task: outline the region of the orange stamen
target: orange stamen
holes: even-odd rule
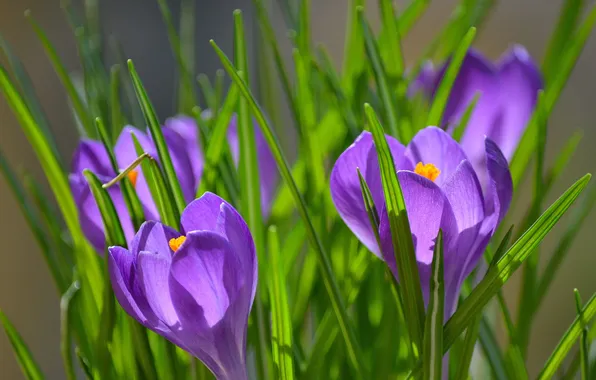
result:
[[[423,162],[419,162],[416,166],[414,170],[415,173],[424,177],[434,182],[437,178],[441,172],[436,166],[430,163],[424,164],[421,163]]]
[[[181,237],[170,239],[169,242],[169,246],[172,250],[173,252],[177,252],[177,251],[184,242],[186,240],[186,236],[179,236]]]
[[[138,171],[136,170],[131,170],[127,175],[128,178],[132,184],[133,187],[137,187],[136,186],[138,175]]]

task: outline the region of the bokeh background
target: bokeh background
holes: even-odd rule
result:
[[[13,321],[49,379],[64,378],[59,350],[59,301],[42,257],[3,177],[0,181],[0,307]],[[57,139],[58,146],[65,162],[69,162],[77,141],[77,133],[72,121],[65,94],[32,30],[22,14],[29,8],[54,43],[67,68],[75,72],[79,70],[74,39],[58,0],[0,0],[0,32],[24,63],[32,79]],[[100,4],[103,30],[106,35],[115,34],[122,43],[126,56],[132,58],[162,119],[170,116],[173,109],[175,64],[156,2],[144,0],[101,0]],[[550,162],[569,136],[576,130],[583,130],[583,140],[571,163],[552,192],[549,202],[582,175],[596,170],[596,109],[594,99],[596,84],[596,37],[592,35],[550,120],[547,153]],[[596,225],[596,213],[592,213],[579,234],[550,291],[539,312],[533,327],[529,358],[530,376],[536,374],[575,315],[572,288],[578,288],[585,298],[596,291],[596,250],[592,241]],[[514,42],[525,45],[533,57],[540,63],[557,18],[563,0],[500,0],[473,45],[494,60]],[[244,10],[248,31],[255,28],[250,0],[197,0],[197,71],[212,74],[221,65],[207,42],[213,37],[227,52],[231,52],[232,12],[236,7]],[[313,0],[312,5],[313,40],[327,46],[337,64],[341,64],[348,0]],[[3,98],[0,102],[0,148],[14,167],[26,169],[43,182],[43,174],[31,148]],[[458,0],[435,0],[402,45],[409,63],[413,62],[446,22]],[[0,332],[0,380],[22,379],[6,336]],[[547,260],[566,223],[567,218],[548,236],[543,246],[543,263]],[[512,308],[516,309],[519,283],[516,276],[506,287],[506,296]],[[273,6],[275,26],[282,41],[286,33],[282,14]],[[380,25],[375,0],[368,0],[369,17],[373,25]],[[180,1],[170,1],[173,12],[178,14]],[[286,58],[290,62],[290,47],[287,42],[283,45]],[[512,211],[519,217],[522,208]],[[398,7],[402,7],[406,1],[397,1]],[[253,60],[252,69],[259,63]]]

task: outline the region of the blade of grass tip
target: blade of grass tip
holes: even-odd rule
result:
[[[23,187],[1,151],[0,152],[0,170],[3,174],[7,184],[11,190],[32,233],[41,250],[43,256],[49,269],[57,289],[60,293],[67,287],[66,282],[59,268],[56,257],[52,253],[50,246],[48,242],[49,240],[43,228],[38,214],[33,208],[30,200],[27,196]]]
[[[225,76],[225,71],[221,69],[217,69],[215,75],[214,85],[214,89],[215,103],[214,108],[212,111],[215,118],[217,118],[219,114],[220,108],[223,103],[224,82]]]
[[[24,376],[29,380],[42,380],[44,377],[38,365],[34,359],[29,349],[24,341],[13,325],[1,309],[0,312],[0,321],[5,331]]]
[[[382,36],[386,36],[384,40],[385,44],[380,45],[380,37],[379,39],[379,43],[381,51],[385,51],[387,59],[385,66],[388,75],[392,78],[401,78],[404,70],[405,66],[401,43],[401,36],[397,17],[391,0],[379,0],[379,7],[381,15],[383,32]]]
[[[172,51],[178,67],[179,75],[179,91],[185,94],[184,97],[179,98],[179,106],[184,106],[183,110],[179,108],[179,111],[190,114],[192,107],[198,103],[195,97],[193,86],[193,78],[192,69],[188,65],[193,62],[188,61],[183,50],[182,42],[174,25],[172,16],[166,0],[157,0],[167,31],[168,37]],[[188,5],[183,5],[181,11],[181,22],[186,19],[183,14],[188,12],[190,8],[194,8],[194,5]],[[194,13],[188,13],[188,21],[194,24]],[[186,0],[181,3],[191,2],[194,3],[194,0]],[[181,23],[181,27],[189,28],[188,26]],[[193,40],[193,35],[185,35]],[[190,42],[185,41],[187,45]],[[194,52],[191,57],[194,58]]]
[[[454,83],[459,73],[460,68],[467,53],[476,35],[476,27],[471,27],[458,45],[453,54],[443,77],[438,87],[431,105],[426,125],[431,126],[440,126],[445,108]]]
[[[208,108],[211,112],[215,113],[216,111],[217,103],[215,91],[210,81],[208,76],[202,73],[197,76],[197,83],[198,83]]]
[[[90,187],[91,191],[99,209],[106,234],[107,245],[112,246],[118,246],[127,247],[127,242],[122,227],[112,200],[99,179],[90,170],[85,169],[83,173]]]
[[[68,380],[76,380],[75,371],[73,365],[71,347],[71,334],[70,317],[69,315],[71,302],[80,288],[79,282],[75,280],[63,295],[60,302],[61,320],[61,350],[65,372]]]
[[[490,268],[483,279],[475,288],[445,325],[444,334],[444,350],[448,349],[455,340],[468,325],[476,314],[481,312],[483,308],[488,302],[534,250],[586,187],[592,175],[586,174],[574,184],[538,218],[534,224],[514,243],[493,268]]]
[[[75,354],[77,357],[80,367],[82,370],[87,380],[93,380],[94,378],[93,371],[89,362],[84,356],[81,349],[79,347],[75,347]]]
[[[288,72],[287,71],[281,55],[279,46],[273,26],[272,26],[270,18],[267,13],[263,0],[253,0],[253,4],[255,7],[260,28],[264,38],[266,39],[272,52],[275,65],[290,109],[295,126],[298,126],[299,121],[298,116],[298,109],[294,95],[294,91],[290,81]]]
[[[82,285],[85,289],[82,295],[84,307],[92,326],[96,326],[94,317],[97,313],[97,303],[101,296],[101,274],[98,257],[86,242],[79,223],[77,209],[64,172],[39,126],[15,88],[4,69],[0,66],[0,86],[23,131],[34,150],[36,154],[52,190],[65,222],[71,234],[76,250],[75,260],[82,274]]]
[[[577,32],[572,36],[571,41],[557,64],[556,76],[551,77],[551,82],[547,83],[547,87],[544,94],[544,118],[548,119],[552,110],[557,102],[586,43],[596,23],[596,5],[595,3],[581,25],[577,28]],[[518,149],[515,153],[510,166],[510,170],[514,181],[514,188],[517,188],[524,174],[533,153],[532,149]],[[533,142],[537,140],[538,125],[531,120],[518,146],[520,147],[533,146]]]
[[[45,32],[33,18],[29,9],[25,14],[42,45],[47,55],[50,60],[55,71],[62,83],[68,95],[74,110],[79,120],[89,137],[94,137],[94,127],[89,113],[85,105],[73,83],[70,75],[61,60],[55,48],[48,38]]]
[[[13,52],[9,44],[0,33],[0,51],[2,51],[6,58],[8,65],[16,80],[27,105],[27,106],[45,135],[46,139],[50,144],[57,158],[60,157],[57,147],[46,117],[40,102],[36,94],[33,84],[22,63]]]
[[[318,257],[325,288],[328,293],[331,303],[343,336],[350,364],[354,367],[356,376],[360,378],[365,368],[360,348],[356,340],[354,332],[349,320],[345,306],[331,267],[328,255],[313,225],[306,205],[291,174],[289,165],[282,151],[278,140],[259,106],[256,102],[250,90],[225,54],[214,41],[210,39],[210,43],[215,50],[228,74],[238,86],[241,93],[247,100],[271,150],[281,175],[288,186],[297,205],[300,216],[304,221],[310,242]]]
[[[182,60],[186,69],[186,74],[179,72],[178,105],[178,113],[189,113],[198,102],[193,84],[193,75],[195,64],[195,48],[196,44],[195,40],[196,4],[196,0],[183,0],[180,6],[180,47]],[[213,112],[217,112],[216,107]]]
[[[575,210],[571,220],[568,224],[565,232],[559,241],[540,279],[536,296],[536,305],[535,309],[537,310],[546,295],[556,276],[561,265],[586,219],[596,202],[596,184],[591,184],[587,194],[584,197],[580,206]]]
[[[121,188],[125,202],[136,231],[145,220],[144,211],[130,178],[127,176],[120,181]],[[108,130],[99,116],[95,121],[96,127],[102,143],[108,154],[112,168],[116,174],[120,172],[111,143],[110,143]]]
[[[173,197],[179,213],[181,214],[184,209],[186,204],[179,181],[172,162],[167,145],[164,138],[160,123],[158,119],[154,108],[137,73],[132,60],[128,60],[128,66],[137,97],[142,110],[152,138],[155,143],[158,153],[159,159],[163,168],[168,187]]]
[[[247,220],[249,229],[252,233],[258,257],[259,267],[259,273],[262,275],[266,273],[263,269],[265,259],[263,255],[265,245],[264,240],[263,217],[261,213],[260,177],[256,147],[254,126],[247,100],[243,98],[238,100],[238,109],[237,124],[240,156],[239,165],[240,182],[242,186],[241,213]],[[248,75],[249,71],[242,12],[236,9],[233,13],[234,21],[234,51],[235,65],[241,73],[241,77],[248,86]],[[258,355],[260,359],[259,373],[261,378],[268,379],[270,375],[269,368],[267,344],[265,334],[265,320],[262,300],[260,292],[256,299],[255,305],[258,333]]]
[[[399,33],[402,37],[407,35],[411,29],[419,19],[423,15],[427,8],[430,3],[430,0],[412,0],[408,5],[399,17]]]
[[[394,162],[386,140],[384,131],[374,111],[370,105],[365,103],[364,107],[370,129],[373,135],[375,146],[377,151],[387,211],[389,218],[392,239],[396,263],[403,297],[406,322],[408,326],[414,347],[414,352],[420,354],[423,333],[424,305],[418,269],[407,212],[400,185],[398,180]]]
[[[459,124],[454,128],[452,137],[453,136],[454,140],[459,142],[463,136],[465,132],[480,97],[482,93],[477,92],[472,99],[469,104],[461,118]]]
[[[402,134],[398,127],[394,104],[394,100],[391,95],[384,66],[381,60],[378,47],[369,25],[365,18],[364,12],[364,8],[360,7],[356,9],[362,32],[366,52],[373,70],[374,76],[378,91],[382,101],[384,114],[390,133],[401,141],[403,141]]]
[[[112,143],[115,143],[123,128],[126,123],[126,119],[121,109],[120,86],[121,85],[120,80],[121,72],[120,65],[116,64],[111,67],[110,74],[110,113],[111,117],[110,122],[111,126],[110,133]]]
[[[431,269],[430,292],[429,303],[425,322],[422,363],[424,363],[423,372],[423,379],[430,380],[437,380],[442,378],[443,354],[442,342],[443,338],[444,302],[444,274],[443,251],[443,242],[442,231],[440,229],[435,242]]]
[[[270,265],[272,270],[269,277],[269,293],[272,317],[272,328],[271,326],[273,358],[276,371],[275,374],[276,378],[282,380],[290,380],[294,378],[292,348],[292,325],[290,317],[285,280],[281,273],[284,273],[283,262],[280,256],[280,251],[279,240],[276,227],[270,226],[268,232],[269,251]]]
[[[553,378],[562,364],[567,355],[574,345],[576,340],[580,337],[583,332],[585,323],[584,321],[589,321],[593,319],[596,314],[596,294],[594,294],[581,310],[581,314],[577,316],[559,342],[557,346],[545,364],[544,367],[536,379],[540,380],[544,380]]]
[[[542,65],[542,70],[548,84],[549,78],[552,74],[557,62],[561,57],[569,40],[569,36],[574,34],[577,25],[583,9],[585,5],[585,0],[567,0],[562,4],[557,24],[550,39]]]
[[[579,341],[580,369],[581,367],[581,380],[589,380],[589,355],[588,334],[587,321],[584,320],[582,309],[582,302],[580,294],[578,289],[574,289],[574,293],[576,305],[577,314],[580,319],[582,327],[582,332]]]
[[[583,132],[580,130],[574,132],[572,136],[569,138],[564,146],[558,154],[552,167],[550,168],[545,177],[545,192],[547,193],[559,177],[560,175],[567,166],[572,156],[575,152],[581,141],[583,137]]]
[[[141,169],[148,185],[152,198],[155,202],[162,222],[172,228],[179,229],[180,219],[180,215],[174,204],[172,197],[168,190],[165,180],[157,162],[151,157],[147,155],[148,159],[141,161]],[[136,136],[132,134],[133,141],[136,153],[140,156],[146,155]]]
[[[300,0],[298,19],[299,27],[298,26],[297,46],[302,54],[309,54],[310,50],[310,43],[311,39],[310,32],[311,28],[310,23],[310,16],[311,8],[310,4],[311,0]]]
[[[366,66],[363,34],[359,19],[359,9],[365,6],[365,0],[350,0],[348,7],[348,15],[346,35],[344,46],[342,85],[345,90],[348,99],[350,100],[355,91],[356,79],[362,71],[365,71],[365,64]]]

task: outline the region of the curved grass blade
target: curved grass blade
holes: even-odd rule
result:
[[[406,322],[414,347],[414,352],[420,353],[423,337],[424,305],[418,269],[406,207],[398,180],[394,162],[386,140],[384,131],[373,109],[368,103],[364,105],[369,127],[373,135],[375,147],[377,151],[387,211],[389,219],[395,258],[400,281],[400,287],[402,292]]]
[[[593,319],[596,314],[596,294],[594,294],[581,310],[581,314],[577,316],[559,342],[557,346],[547,361],[544,367],[537,378],[539,380],[544,380],[553,378],[563,363],[565,358],[577,340],[583,332],[585,323]]]
[[[94,129],[91,117],[85,105],[73,83],[69,74],[61,60],[55,48],[48,38],[44,31],[33,18],[30,11],[28,11],[24,14],[31,24],[46,53],[52,64],[55,71],[62,83],[68,95],[74,110],[81,124],[89,137],[95,137]]]
[[[28,380],[41,380],[45,378],[38,365],[35,361],[29,349],[24,341],[13,325],[4,313],[0,309],[0,321],[6,333],[23,374]]]
[[[210,42],[231,78],[238,86],[241,93],[247,100],[261,128],[278,166],[281,175],[287,184],[297,205],[300,216],[304,221],[310,242],[318,257],[323,281],[328,294],[345,342],[346,350],[351,364],[355,370],[355,374],[359,377],[363,377],[364,366],[359,346],[356,340],[354,332],[349,320],[345,306],[331,267],[329,258],[313,225],[305,203],[292,176],[289,165],[282,151],[278,140],[259,106],[256,102],[250,90],[223,51],[211,40]]]
[[[430,298],[426,317],[424,335],[422,360],[424,364],[423,371],[423,379],[428,380],[438,380],[442,379],[443,353],[442,343],[443,337],[444,303],[445,292],[444,289],[444,274],[443,241],[442,232],[440,229],[435,242],[431,271],[432,275],[430,282]]]
[[[62,296],[60,302],[61,324],[61,351],[63,359],[63,363],[66,374],[67,380],[76,380],[75,370],[73,366],[71,346],[70,306],[80,287],[79,282],[75,280]]]
[[[284,273],[283,262],[280,253],[279,239],[277,234],[277,230],[274,226],[270,226],[268,233],[270,267],[269,286],[269,291],[272,319],[272,341],[273,357],[275,368],[275,378],[282,380],[290,380],[294,379],[293,367],[292,344],[292,324],[288,304]]]
[[[186,204],[179,181],[172,162],[163,134],[160,123],[158,119],[154,108],[137,73],[132,60],[128,60],[128,67],[136,94],[147,124],[151,133],[151,136],[156,146],[161,164],[167,180],[167,184],[179,213],[181,214],[184,209]]]
[[[391,0],[379,0],[379,6],[382,22],[382,26],[383,30],[381,35],[384,39],[379,38],[379,45],[381,52],[385,52],[387,73],[390,76],[394,78],[400,78],[403,73],[405,65],[404,60],[401,43],[401,37],[400,30],[396,14]]]
[[[446,70],[433,99],[426,124],[428,126],[440,126],[440,125],[446,105],[454,83],[459,73],[460,68],[467,53],[476,35],[476,27],[471,27],[465,35],[457,47],[452,56]]]
[[[489,269],[485,276],[446,324],[444,332],[444,350],[448,349],[473,319],[475,315],[481,312],[483,308],[488,302],[534,250],[586,187],[592,175],[586,174],[574,184],[538,218],[535,222],[511,247],[496,264],[493,268]]]
[[[379,49],[376,42],[369,25],[364,16],[364,9],[359,6],[356,10],[363,36],[367,55],[371,65],[378,91],[382,101],[384,114],[390,133],[401,141],[404,141],[402,134],[398,127],[397,118],[394,106],[395,102],[390,91],[385,69],[379,53]]]

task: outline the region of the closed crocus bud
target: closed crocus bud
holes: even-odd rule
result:
[[[109,271],[113,289],[117,299],[125,311],[146,327],[156,332],[201,360],[219,380],[247,380],[246,365],[246,337],[248,318],[254,298],[257,282],[257,260],[253,239],[245,222],[236,210],[221,198],[211,193],[205,193],[202,197],[190,203],[183,213],[181,219],[182,234],[158,222],[147,222],[142,225],[128,249],[121,247],[109,247]]]
[[[539,90],[543,89],[543,81],[539,69],[525,48],[520,45],[515,45],[495,63],[488,60],[478,51],[471,49],[464,59],[457,77],[454,83],[444,112],[442,124],[446,126],[448,132],[452,132],[476,95],[479,98],[461,140],[461,145],[475,168],[479,171],[484,165],[484,138],[487,137],[497,144],[506,159],[511,161],[535,108]],[[441,81],[447,66],[448,61],[433,75],[426,69],[416,81],[418,88],[425,88],[429,96],[433,96]]]
[[[444,246],[445,309],[446,318],[454,312],[462,282],[473,270],[509,206],[512,195],[512,183],[506,159],[496,144],[489,139],[484,140],[484,155],[486,162],[487,185],[483,191],[476,172],[461,146],[446,132],[436,127],[429,127],[420,131],[406,148],[391,136],[386,136],[396,167],[397,174],[405,202],[419,269],[423,293],[428,303],[430,274],[434,244],[440,228],[443,232]],[[330,182],[332,198],[340,216],[357,237],[374,253],[386,262],[396,278],[398,277],[388,218],[385,205],[377,155],[372,136],[369,132],[363,132],[357,139],[338,159],[332,171]],[[357,169],[361,172],[369,188],[380,218],[379,230],[375,232],[369,220],[362,195]],[[377,232],[380,238],[380,246],[375,238]]]

